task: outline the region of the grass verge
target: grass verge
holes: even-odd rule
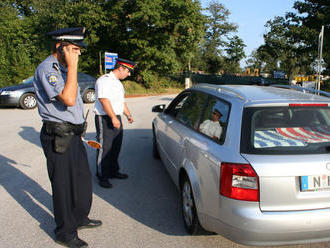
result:
[[[165,87],[159,87],[155,88],[155,87],[147,89],[140,84],[137,83],[133,81],[125,80],[127,81],[123,81],[123,85],[125,90],[125,93],[127,97],[141,96],[153,95],[166,94],[177,94],[181,92],[184,88],[182,85],[182,88],[177,86],[173,87],[169,87],[163,88]]]

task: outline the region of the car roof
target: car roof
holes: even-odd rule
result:
[[[297,103],[306,102],[323,102],[330,103],[330,97],[323,96],[315,94],[307,93],[298,90],[281,88],[277,87],[269,86],[245,85],[226,85],[204,84],[197,84],[191,88],[193,89],[200,90],[205,92],[216,96],[227,95],[244,101],[246,105],[259,105],[273,103],[278,103],[299,102]]]

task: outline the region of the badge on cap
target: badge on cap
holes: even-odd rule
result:
[[[49,84],[53,86],[55,86],[57,81],[57,77],[56,73],[51,73],[47,75],[47,79]]]

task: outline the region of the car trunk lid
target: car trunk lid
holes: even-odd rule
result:
[[[330,157],[328,154],[306,155],[283,155],[271,156],[271,160],[269,155],[242,154],[244,158],[248,161],[259,176],[260,190],[260,209],[263,211],[291,211],[330,208],[330,191],[329,187],[330,173]]]

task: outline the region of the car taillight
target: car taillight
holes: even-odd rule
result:
[[[259,180],[258,176],[255,172],[250,164],[223,163],[221,165],[220,188],[220,194],[227,197],[234,199],[248,201],[259,201]]]

